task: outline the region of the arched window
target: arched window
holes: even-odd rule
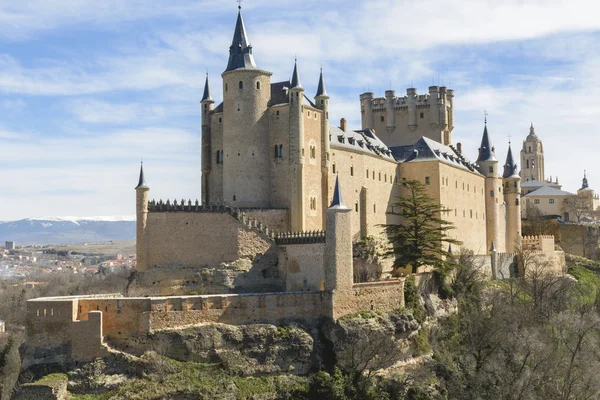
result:
[[[315,159],[316,157],[316,150],[315,146],[311,146],[310,149],[310,157],[311,159]]]
[[[369,178],[369,171],[367,168],[366,173],[366,177]]]
[[[239,89],[243,89],[243,81],[239,81]]]
[[[350,168],[350,175],[353,176],[354,176],[354,169],[352,165]]]
[[[228,89],[228,85],[226,82],[225,86],[225,90],[227,93]]]
[[[529,160],[526,160],[526,168],[529,168]]]
[[[256,84],[256,89],[260,90],[260,81],[257,81]]]
[[[332,165],[332,170],[333,174],[336,174],[336,165],[334,162]]]

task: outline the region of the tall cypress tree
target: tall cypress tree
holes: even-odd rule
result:
[[[445,208],[436,202],[427,193],[423,184],[416,180],[408,180],[401,184],[403,193],[393,204],[392,211],[387,213],[400,217],[400,223],[383,225],[393,248],[385,255],[396,258],[393,265],[395,269],[411,266],[413,274],[417,272],[417,268],[424,265],[430,265],[440,272],[445,274],[454,265],[451,260],[453,255],[444,248],[443,242],[455,245],[461,245],[461,242],[448,236],[448,231],[455,228],[452,223],[443,219],[442,214],[451,210]]]

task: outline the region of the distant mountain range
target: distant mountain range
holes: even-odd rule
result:
[[[17,245],[23,245],[38,244],[42,245],[51,244],[68,244],[88,242],[101,242],[115,240],[135,240],[135,218],[131,216],[123,217],[41,217],[5,222],[0,222],[0,243],[9,240],[15,241]]]

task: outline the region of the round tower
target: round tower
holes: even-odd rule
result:
[[[329,185],[328,181],[329,171],[330,147],[329,132],[329,100],[330,98],[327,93],[324,81],[322,67],[321,69],[319,81],[316,97],[315,95],[315,105],[322,111],[321,126],[321,146],[322,150],[321,154],[322,176],[322,206],[321,208],[324,212],[326,214],[327,204],[329,197]],[[322,216],[326,221],[326,215]]]
[[[136,270],[140,271],[144,271],[148,269],[147,254],[147,246],[146,233],[148,209],[148,196],[150,188],[146,185],[143,170],[143,163],[141,163],[139,181],[135,189],[136,191]]]
[[[233,37],[227,69],[222,73],[223,85],[223,196],[226,203],[236,207],[270,207],[269,144],[268,119],[265,115],[270,97],[270,72],[261,70],[256,66],[252,53],[252,46],[249,44],[240,9]]]
[[[411,132],[415,131],[417,127],[417,122],[416,105],[415,101],[416,95],[416,88],[408,88],[407,91],[408,118],[408,127]]]
[[[202,147],[201,151],[202,167],[202,204],[209,204],[210,192],[209,179],[212,168],[211,167],[213,161],[211,155],[212,150],[211,114],[214,109],[214,101],[211,96],[208,77],[208,72],[206,78],[204,91],[201,103],[202,135]]]
[[[387,132],[390,134],[394,132],[396,128],[395,119],[395,90],[386,90],[385,92],[386,118],[387,122],[386,127]]]
[[[506,251],[513,254],[520,247],[521,235],[521,213],[520,194],[521,190],[520,185],[521,179],[518,173],[518,169],[517,165],[514,161],[511,147],[509,142],[509,147],[506,162],[504,166],[503,183],[504,200],[507,208],[506,245]]]
[[[367,92],[360,95],[361,109],[361,121],[362,129],[374,128],[374,119],[373,108],[374,92]]]
[[[520,175],[522,180],[525,181],[536,180],[541,182],[545,182],[544,159],[544,155],[542,142],[536,134],[532,123],[530,127],[530,132],[526,139],[523,143],[523,147],[521,151],[521,170]]]
[[[336,180],[332,203],[327,210],[326,231],[325,260],[325,289],[333,291],[344,291],[352,289],[353,283],[352,237],[351,210],[344,205],[342,198],[338,177]]]
[[[440,122],[440,107],[439,86],[429,86],[429,97],[428,101],[430,108],[430,127],[433,129],[438,129]]]
[[[303,175],[303,168],[305,160],[304,147],[304,122],[303,109],[304,89],[301,84],[298,69],[297,62],[295,62],[293,74],[288,93],[289,97],[289,125],[290,155],[289,159],[290,165],[290,207],[291,227],[292,231],[304,231],[304,198]]]
[[[501,243],[499,235],[500,211],[500,206],[503,200],[501,190],[502,182],[498,174],[498,162],[495,155],[495,150],[491,143],[487,128],[487,122],[486,122],[477,161],[479,167],[479,171],[485,178],[485,194],[487,245],[487,251],[490,252],[493,247],[497,246]]]

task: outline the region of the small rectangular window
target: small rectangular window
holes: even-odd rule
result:
[[[425,178],[425,183],[426,185],[430,185],[430,177],[428,176],[426,177]]]
[[[540,204],[540,199],[534,199],[534,204]]]
[[[549,199],[549,204],[554,204],[554,199]]]
[[[491,165],[489,168],[489,173],[493,173],[493,168]]]

